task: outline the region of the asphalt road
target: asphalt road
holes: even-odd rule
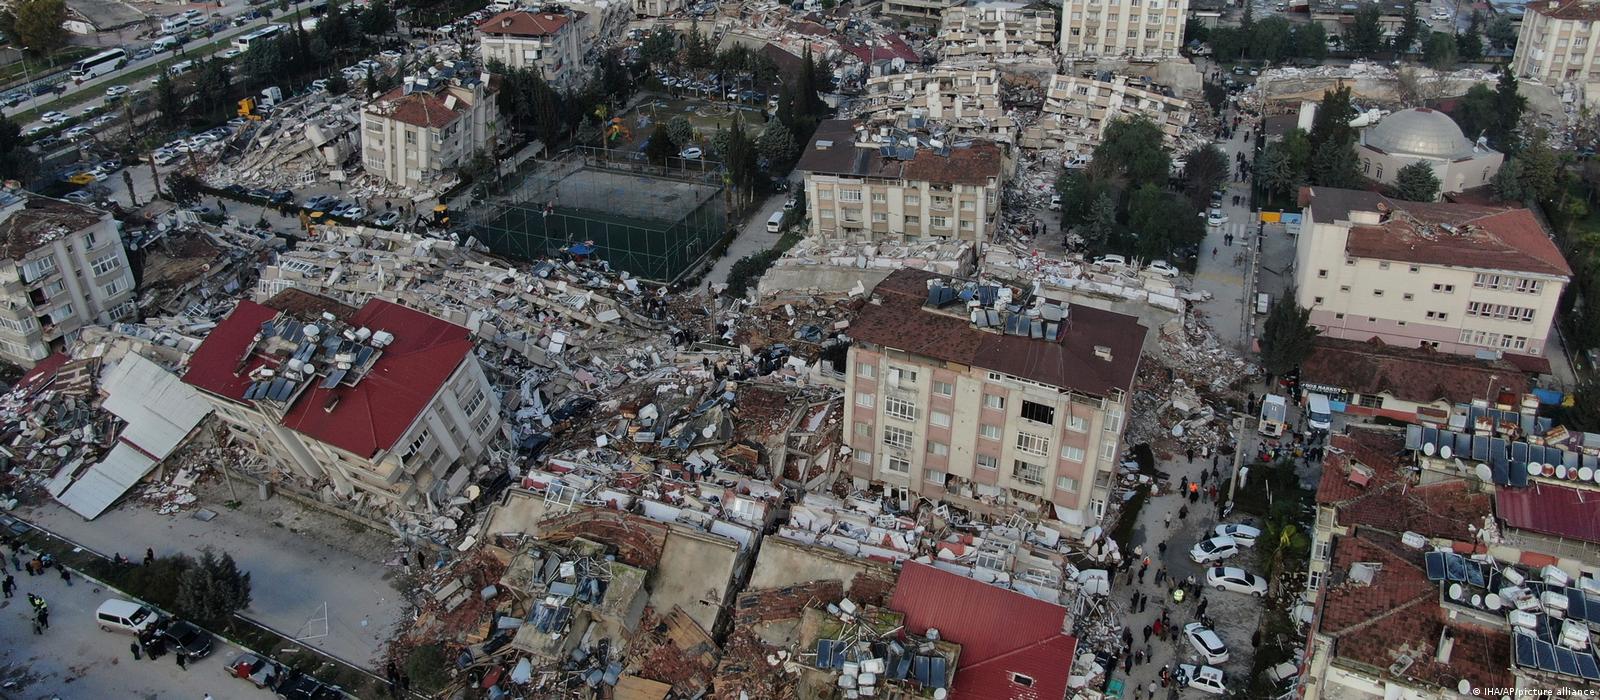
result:
[[[87,580],[76,578],[70,587],[63,583],[53,570],[41,577],[31,577],[6,565],[9,574],[17,578],[18,589],[14,597],[0,602],[0,697],[11,699],[90,698],[203,698],[208,693],[217,698],[265,699],[273,696],[242,680],[227,678],[226,664],[241,650],[217,640],[212,656],[190,663],[187,671],[178,667],[170,653],[158,660],[133,661],[129,648],[132,636],[101,631],[93,620],[96,608],[112,595]],[[44,597],[49,606],[51,627],[41,635],[32,635],[30,609],[25,595],[31,592]]]

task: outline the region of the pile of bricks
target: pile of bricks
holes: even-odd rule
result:
[[[868,606],[886,607],[896,585],[896,577],[894,571],[885,567],[866,569],[854,576],[851,582],[847,597],[856,603]]]
[[[795,683],[796,677],[768,664],[767,657],[776,653],[778,649],[763,642],[747,628],[737,627],[729,637],[709,697],[715,700],[740,700],[745,697],[766,700],[789,700],[797,697]]]
[[[740,627],[778,620],[798,619],[805,608],[835,603],[843,598],[843,584],[837,580],[819,580],[805,584],[776,588],[747,591],[738,596],[735,606],[735,623]]]
[[[563,542],[579,537],[612,545],[617,548],[617,559],[627,565],[647,570],[654,570],[658,564],[668,531],[667,525],[643,517],[617,511],[597,508],[586,508],[545,519],[537,525],[542,540],[553,543]]]

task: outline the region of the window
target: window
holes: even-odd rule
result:
[[[911,431],[906,430],[891,426],[885,426],[884,430],[883,443],[891,447],[902,449],[910,449],[912,444],[913,437]]]
[[[934,395],[948,397],[953,396],[954,387],[951,383],[935,380],[931,384]]]
[[[946,476],[945,472],[938,470],[924,470],[924,479],[928,482],[943,486],[946,480]]]
[[[911,401],[891,396],[885,399],[884,412],[891,417],[907,421],[915,421],[917,418],[917,408]]]
[[[948,228],[948,218],[944,216],[929,216],[929,222],[932,227],[941,228]]]
[[[1320,590],[1320,586],[1324,575],[1323,571],[1311,571],[1308,575],[1306,587],[1307,591],[1316,591]]]
[[[984,406],[991,409],[1004,410],[1005,406],[1005,397],[1000,395],[990,394],[984,394]]]
[[[871,194],[871,201],[875,203],[886,203],[886,193],[876,191]]]
[[[1328,558],[1329,544],[1325,542],[1316,542],[1313,546],[1311,556],[1311,561],[1326,561]]]
[[[1408,272],[1415,274],[1420,272],[1420,266],[1416,265],[1410,265],[1408,268]]]
[[[863,450],[858,450],[853,453],[853,457],[856,462],[863,464],[872,464],[873,455],[871,451]]]
[[[908,460],[890,455],[885,455],[884,466],[885,471],[900,474],[908,474],[910,465]]]
[[[1023,453],[1038,456],[1047,456],[1049,452],[1049,438],[1030,434],[1025,432],[1018,432],[1016,442],[1016,448]]]
[[[864,362],[857,363],[857,375],[861,377],[870,379],[875,377],[876,366],[874,363]]]
[[[1314,305],[1316,304],[1320,304],[1322,303],[1324,298],[1320,296],[1316,296],[1315,298],[1314,296]]]
[[[1378,268],[1381,270],[1386,270],[1390,269],[1390,263],[1387,261],[1380,261],[1378,264]]]
[[[1086,454],[1082,448],[1068,445],[1063,447],[1062,456],[1066,460],[1080,463],[1084,461]]]
[[[887,222],[887,214],[883,212],[873,212],[871,215],[871,221],[874,223],[883,223]]]
[[[1337,318],[1335,319],[1341,320],[1345,318],[1345,314],[1341,312],[1342,313],[1336,313],[1335,317]]]
[[[857,392],[855,401],[856,405],[863,408],[875,408],[875,395],[862,392]]]
[[[1328,270],[1324,269],[1318,269],[1318,278],[1327,278],[1328,274]]]
[[[1025,687],[1033,687],[1034,683],[1034,679],[1026,675],[1013,672],[1011,674],[1011,679],[1012,683]]]
[[[1077,479],[1060,475],[1057,479],[1056,485],[1059,490],[1075,493],[1078,492],[1080,485]]]
[[[1025,419],[1040,423],[1053,425],[1053,420],[1055,408],[1051,406],[1026,400],[1023,400],[1021,407],[1021,416]]]
[[[85,250],[94,248],[97,240],[95,233],[91,231],[86,234],[84,244]]]
[[[463,414],[468,417],[476,415],[478,409],[482,407],[485,402],[485,394],[482,390],[478,390],[462,407]]]
[[[474,434],[483,434],[488,428],[493,421],[496,414],[492,411],[487,411],[475,421],[472,427]]]
[[[1076,432],[1085,432],[1087,429],[1087,421],[1083,416],[1072,415],[1068,417],[1067,429]]]
[[[905,204],[908,205],[915,206],[920,205],[920,197],[917,195],[907,195],[905,199]]]
[[[113,251],[91,262],[92,275],[97,276],[102,275],[121,266],[121,262],[117,255],[117,251]]]
[[[1427,319],[1435,319],[1440,321],[1444,321],[1448,319],[1448,313],[1446,312],[1429,311],[1425,313]]]
[[[1436,283],[1432,285],[1434,292],[1439,293],[1447,293],[1445,294],[1453,293],[1454,289],[1454,284],[1446,284]]]
[[[937,456],[948,456],[949,452],[949,445],[945,443],[930,440],[927,444],[927,453]]]
[[[821,200],[833,200],[833,190],[818,190],[818,198]]]
[[[1034,464],[1020,460],[1014,460],[1012,476],[1022,482],[1033,485],[1041,485],[1043,482],[1043,476],[1044,468],[1040,465]]]
[[[889,379],[894,385],[902,387],[916,383],[918,378],[918,373],[913,370],[897,368],[890,368]]]
[[[1105,460],[1110,460],[1115,458],[1116,452],[1116,441],[1107,439],[1101,442],[1100,459]]]
[[[1339,291],[1343,293],[1347,293],[1351,291],[1351,287],[1348,285],[1343,285],[1339,287]]]
[[[1410,301],[1414,299],[1414,293],[1403,293],[1403,300]]]
[[[104,296],[108,297],[113,296],[128,287],[126,277],[121,277],[104,286],[103,288]]]
[[[410,443],[401,455],[402,462],[408,462],[417,455],[428,442],[431,436],[428,431],[424,430]]]
[[[980,427],[980,437],[991,440],[999,440],[1001,435],[1000,427],[989,424],[982,424]]]
[[[979,468],[989,470],[995,470],[998,466],[998,461],[995,457],[979,454],[976,458],[976,464]]]
[[[839,190],[839,200],[843,202],[862,202],[862,195],[860,190]]]
[[[1378,409],[1382,408],[1384,401],[1382,395],[1361,394],[1358,400],[1358,405],[1368,408]]]
[[[939,411],[930,411],[930,424],[935,427],[949,428],[951,424],[951,414]]]
[[[1384,291],[1380,289],[1373,289],[1373,296],[1377,297],[1381,297],[1384,295]]]

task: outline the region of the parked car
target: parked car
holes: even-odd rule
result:
[[[1062,199],[1059,192],[1052,192],[1050,201],[1048,207],[1049,211],[1060,211],[1062,208]]]
[[[106,98],[111,99],[119,98],[125,95],[130,91],[127,85],[114,85],[106,88],[105,93]]]
[[[311,676],[303,674],[297,674],[283,681],[275,691],[278,696],[287,700],[342,700],[343,692],[335,686],[328,685]]]
[[[132,55],[131,61],[136,62],[145,60],[153,56],[154,52],[149,48],[141,48]]]
[[[90,122],[90,126],[98,128],[106,126],[116,121],[117,116],[112,114],[106,114],[95,118]]]
[[[1176,267],[1164,260],[1157,260],[1152,262],[1145,268],[1149,271],[1170,278],[1176,278],[1180,273]]]
[[[269,199],[270,203],[279,205],[291,202],[294,198],[294,193],[290,190],[284,189],[272,193]]]
[[[1229,218],[1226,213],[1219,208],[1212,208],[1206,217],[1208,226],[1220,226],[1229,222]]]
[[[248,680],[256,687],[262,689],[275,689],[290,676],[288,669],[278,662],[250,653],[242,653],[227,664],[227,672],[232,677]]]
[[[81,204],[92,204],[95,198],[88,190],[78,190],[65,194],[61,199]]]
[[[1121,270],[1126,268],[1127,264],[1126,257],[1119,255],[1112,254],[1099,256],[1092,261],[1093,265],[1104,267],[1113,270]]]
[[[65,114],[58,111],[50,110],[39,116],[40,120],[48,124],[58,124],[66,121],[70,118]]]
[[[39,126],[30,127],[23,134],[24,137],[34,137],[42,135],[50,131],[50,126],[39,125]]]
[[[703,151],[701,148],[692,146],[682,150],[679,155],[682,158],[689,160],[699,159],[703,155]]]
[[[272,197],[272,191],[264,188],[253,188],[245,191],[245,196],[255,199],[266,201]]]
[[[1180,686],[1185,685],[1190,688],[1196,689],[1209,694],[1222,695],[1226,693],[1223,670],[1210,666],[1197,666],[1190,664],[1179,664],[1177,672],[1177,679]]]
[[[1197,563],[1204,563],[1222,560],[1237,554],[1240,548],[1236,542],[1230,537],[1213,537],[1213,538],[1199,542],[1192,548],[1190,553],[1191,559]]]
[[[1220,591],[1230,591],[1251,594],[1262,598],[1267,590],[1267,584],[1265,580],[1258,576],[1251,574],[1239,567],[1209,567],[1206,576],[1206,585]]]
[[[338,200],[335,196],[324,194],[308,197],[302,204],[303,208],[309,210],[324,210],[331,209]]]
[[[343,212],[345,213],[338,215],[353,221],[359,221],[365,218],[367,214],[365,208],[351,203]]]
[[[158,149],[152,152],[152,158],[156,165],[161,166],[165,166],[180,158],[183,153],[175,149]]]
[[[191,622],[179,620],[169,625],[162,633],[171,649],[176,653],[184,653],[190,660],[207,657],[213,650],[213,642],[212,635]]]
[[[1216,525],[1213,531],[1216,536],[1232,538],[1240,547],[1252,547],[1261,534],[1260,530],[1252,526],[1235,523],[1225,523]]]
[[[400,213],[396,211],[389,211],[377,216],[374,221],[374,224],[380,227],[387,228],[391,227],[398,223],[401,217]]]
[[[152,609],[141,604],[119,599],[108,599],[99,606],[96,613],[96,621],[102,631],[114,631],[137,635],[159,624],[159,615]]]
[[[1225,663],[1229,658],[1229,652],[1218,634],[1199,622],[1186,624],[1183,629],[1185,637],[1201,656],[1207,664],[1216,664]]]
[[[93,133],[93,130],[87,126],[79,125],[66,130],[62,135],[69,140],[78,140],[87,137]]]
[[[241,49],[234,47],[224,50],[218,54],[223,60],[230,60],[243,55],[244,51]]]

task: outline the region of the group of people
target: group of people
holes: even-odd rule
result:
[[[66,567],[57,565],[53,557],[47,553],[34,555],[25,559],[26,553],[22,544],[7,537],[5,541],[6,546],[10,549],[8,557],[14,570],[18,572],[27,572],[30,577],[44,575],[52,568],[58,569],[61,579],[70,586],[72,582],[72,575]],[[49,628],[49,612],[47,600],[31,592],[26,596],[29,601],[33,634],[40,635]],[[6,599],[14,597],[18,587],[15,577],[8,570],[0,584],[0,591]],[[4,569],[4,564],[0,561],[0,569]]]

